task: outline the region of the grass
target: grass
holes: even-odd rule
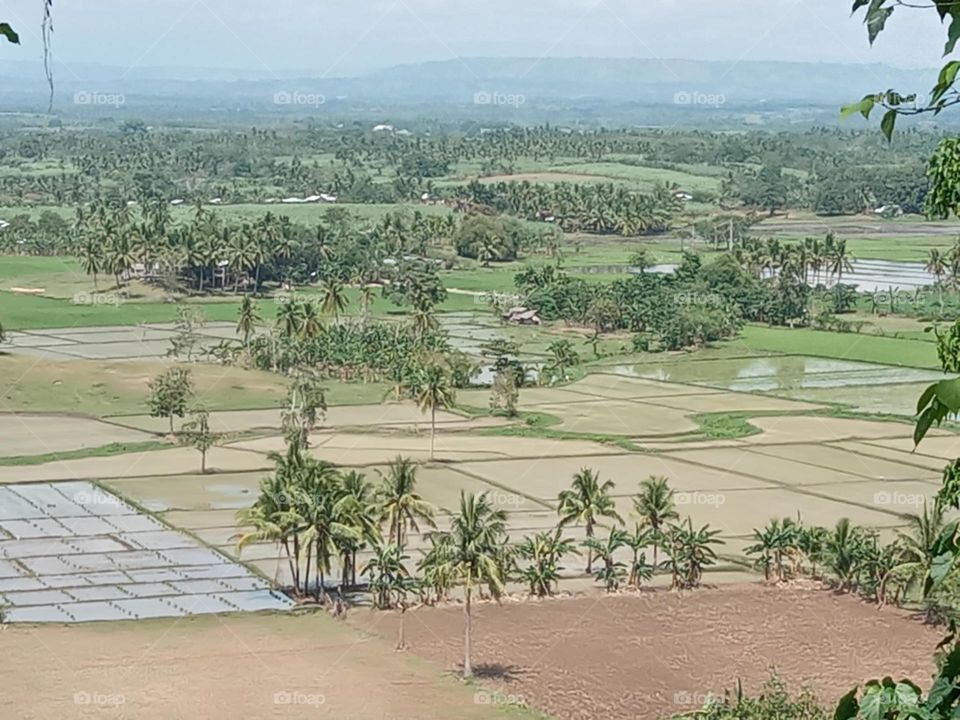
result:
[[[480,431],[479,435],[494,436],[503,436],[548,439],[590,441],[617,446],[629,452],[644,452],[642,448],[628,438],[621,436],[555,430],[551,427],[562,423],[561,419],[550,414],[535,412],[520,412],[518,418],[524,420],[526,424],[501,427],[488,428]]]
[[[107,291],[105,295],[111,302],[92,304],[74,304],[70,299],[0,291],[0,322],[6,330],[24,330],[50,328],[131,325],[147,323],[169,323],[175,319],[178,303],[125,299]],[[179,303],[201,307],[208,320],[233,322],[237,319],[240,297],[231,294],[184,300]],[[450,293],[438,309],[441,313],[472,310],[477,308],[476,299],[469,295]],[[378,316],[404,315],[408,311],[377,294],[370,307],[371,314]],[[273,320],[279,305],[268,296],[257,301],[259,312],[267,323]],[[358,289],[349,288],[346,293],[349,300],[348,314],[360,313]],[[93,285],[91,280],[87,285],[77,284],[70,296],[80,291],[93,293]],[[320,291],[315,288],[307,288],[297,293],[305,298],[316,297]],[[36,287],[46,287],[42,276],[35,276]],[[66,283],[61,271],[56,271],[60,288]],[[57,257],[43,259],[57,261]]]
[[[759,434],[761,430],[749,422],[748,416],[742,413],[724,413],[708,413],[695,415],[693,419],[698,425],[701,433],[711,439],[732,439],[748,437],[752,435]]]
[[[99,417],[120,414],[141,414],[148,411],[145,402],[148,382],[170,364],[163,361],[48,360],[18,355],[0,356],[0,409],[17,411],[82,413]],[[265,372],[211,364],[195,363],[189,365],[197,398],[211,410],[221,410],[278,407],[286,396],[287,384],[285,378]],[[346,391],[331,383],[328,402],[375,392],[386,392],[379,386],[370,386],[370,390],[352,386]]]
[[[930,342],[865,334],[839,333],[807,329],[774,328],[757,325],[749,325],[744,327],[738,339],[731,341],[730,345],[751,352],[770,352],[821,357],[842,360],[868,362],[889,365],[933,369],[940,369],[935,345]]]
[[[100,417],[143,414],[149,411],[145,403],[149,381],[170,364],[160,360],[129,361],[77,360],[49,360],[17,355],[0,355],[0,409],[11,411],[56,412],[80,413]],[[192,363],[184,366],[191,372],[196,399],[212,411],[276,408],[282,405],[286,397],[288,382],[283,376],[263,371],[205,363]],[[379,404],[390,388],[386,383],[350,383],[331,380],[324,383],[328,405]]]
[[[106,445],[69,451],[55,452],[42,454],[0,457],[0,466],[21,466],[38,465],[53,462],[99,457],[104,457],[131,453],[152,451],[172,448],[169,443],[158,441],[147,441],[136,443],[113,443]]]

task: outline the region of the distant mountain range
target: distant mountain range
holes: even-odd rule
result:
[[[161,112],[164,108],[175,112],[328,113],[342,115],[370,113],[386,119],[395,111],[414,112],[428,107],[442,115],[452,112],[510,116],[510,111],[521,111],[519,117],[563,111],[601,117],[615,107],[618,114],[680,114],[701,121],[692,111],[707,109],[720,111],[714,117],[751,114],[802,117],[815,123],[819,108],[832,117],[838,106],[872,91],[895,88],[905,92],[926,93],[935,81],[936,71],[903,70],[884,65],[855,65],[782,62],[569,58],[467,58],[398,66],[355,77],[320,78],[307,71],[280,74],[197,68],[125,68],[78,64],[54,67],[57,89],[55,107],[65,115],[92,112],[126,114]],[[13,111],[44,108],[47,89],[39,63],[0,61],[0,108]],[[122,96],[124,103],[105,102]]]

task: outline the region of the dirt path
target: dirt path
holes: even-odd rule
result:
[[[249,615],[174,621],[141,621],[60,626],[9,626],[0,633],[0,678],[0,717],[22,720],[129,718],[139,720],[249,720],[321,718],[360,720],[415,720],[461,718],[481,720],[499,716],[489,707],[475,703],[474,689],[464,686],[414,655],[394,653],[391,643],[365,635],[325,616],[289,616]]]
[[[925,627],[900,610],[884,610],[821,590],[775,589],[754,584],[699,591],[682,596],[664,591],[645,595],[480,606],[475,616],[474,662],[485,683],[509,696],[523,697],[529,705],[562,719],[624,718],[661,718],[695,709],[709,692],[721,693],[741,678],[747,691],[756,692],[769,678],[774,667],[794,691],[807,685],[825,705],[831,705],[856,683],[878,676],[911,677],[925,687],[933,670],[931,655],[943,632]],[[459,666],[462,655],[462,610],[455,608],[424,609],[408,614],[407,634],[413,650],[449,670]],[[377,631],[392,637],[396,620],[368,613],[354,616],[354,622],[377,621]]]

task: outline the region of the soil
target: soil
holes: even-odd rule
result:
[[[818,588],[794,586],[776,588],[754,583],[684,593],[653,591],[641,594],[478,605],[474,614],[473,663],[480,680],[505,696],[522,697],[530,706],[563,720],[660,718],[697,709],[708,693],[721,694],[741,681],[746,692],[757,693],[776,671],[794,693],[807,687],[828,709],[855,685],[878,676],[910,677],[926,688],[933,670],[932,653],[944,632],[924,625],[904,610],[877,607]],[[450,671],[462,667],[463,617],[461,607],[421,608],[407,613],[406,634],[410,649]],[[392,639],[396,631],[395,617],[371,612],[355,613],[352,619]]]

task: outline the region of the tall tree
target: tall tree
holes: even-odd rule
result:
[[[375,492],[375,499],[380,512],[381,521],[388,524],[388,535],[399,547],[403,547],[406,533],[410,529],[420,532],[420,522],[430,527],[436,527],[433,519],[437,509],[417,492],[416,466],[410,459],[399,456],[389,464],[386,473],[380,473],[380,483]]]
[[[667,521],[679,519],[674,500],[674,492],[669,486],[669,480],[665,477],[651,476],[641,482],[640,491],[634,499],[634,512],[641,518],[641,522],[650,528],[653,534],[654,546],[654,566],[657,567],[657,548],[660,542],[664,525]]]
[[[250,295],[244,295],[239,308],[238,320],[236,330],[237,334],[241,335],[244,348],[249,346],[250,340],[254,333],[261,319],[255,303]]]
[[[584,468],[574,475],[572,487],[560,493],[558,511],[560,528],[570,524],[585,524],[587,540],[593,539],[596,525],[604,518],[614,519],[622,525],[623,521],[617,511],[611,494],[616,485],[611,479],[601,483],[596,472],[588,468]],[[593,547],[588,545],[586,572],[592,574]]]

